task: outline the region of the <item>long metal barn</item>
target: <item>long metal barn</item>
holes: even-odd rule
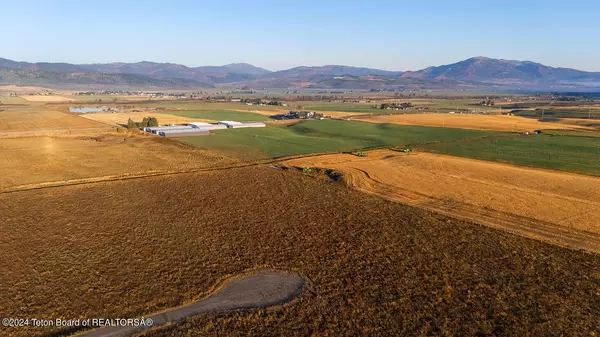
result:
[[[143,129],[146,132],[166,137],[198,136],[203,135],[209,135],[211,130],[241,128],[257,128],[266,127],[266,124],[259,122],[245,123],[233,121],[221,121],[215,124],[199,122],[194,122],[186,124],[176,125],[173,124],[164,126],[151,127],[147,127]]]

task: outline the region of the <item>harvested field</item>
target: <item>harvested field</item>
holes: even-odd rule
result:
[[[115,133],[83,133],[67,136],[53,136],[18,138],[8,138],[0,140],[0,155],[3,159],[0,163],[0,191],[22,185],[33,185],[49,182],[107,176],[190,169],[229,165],[238,162],[215,152],[195,149],[167,139],[149,136],[137,136]]]
[[[285,165],[334,169],[343,172],[346,181],[350,186],[362,191],[389,199],[467,219],[497,228],[512,231],[524,236],[560,244],[574,248],[600,252],[600,179],[596,178],[552,171],[522,168],[508,165],[425,153],[402,154],[387,150],[370,151],[365,158],[347,154],[327,155],[286,161]]]
[[[516,132],[531,131],[538,129],[577,129],[585,127],[569,124],[541,122],[534,119],[514,116],[488,115],[458,114],[436,114],[429,113],[425,114],[387,115],[376,115],[370,118],[361,118],[356,120],[374,123],[386,123],[406,125],[417,125],[443,127],[473,129],[485,130],[508,131]]]
[[[22,96],[22,98],[30,102],[68,102],[73,100],[65,97],[50,95],[24,95],[26,96]]]
[[[97,122],[82,118],[76,115],[63,112],[55,111],[43,106],[31,106],[29,107],[10,107],[0,112],[0,133],[5,133],[27,131],[60,130],[71,129],[81,129],[105,127],[105,125]]]
[[[130,112],[126,113],[91,113],[78,115],[81,117],[90,120],[99,122],[110,125],[127,125],[129,117],[136,122],[140,122],[144,119],[142,118],[151,116],[156,118],[160,124],[183,124],[193,122],[211,122],[211,120],[192,118],[165,113],[147,112]]]
[[[377,198],[295,172],[263,167],[247,168],[39,190],[0,195],[1,230],[0,243],[0,311],[4,316],[20,318],[135,317],[192,302],[206,295],[219,280],[258,266],[295,271],[309,279],[311,286],[298,300],[274,309],[245,311],[199,317],[149,333],[154,336],[241,335],[492,335],[591,335],[598,331],[600,271],[600,256],[560,248]],[[1,336],[22,336],[76,332],[76,328],[0,328]]]

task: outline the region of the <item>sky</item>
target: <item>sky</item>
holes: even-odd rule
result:
[[[233,0],[207,1],[108,0],[102,1],[0,0],[0,32],[0,57],[19,61],[40,62],[96,63],[149,61],[178,63],[190,66],[217,65],[244,62],[271,70],[279,70],[304,65],[315,66],[335,64],[404,71],[452,63],[475,56],[534,61],[549,65],[600,72],[600,1],[510,0],[484,1],[412,0],[331,1],[295,0],[259,0],[249,1]]]

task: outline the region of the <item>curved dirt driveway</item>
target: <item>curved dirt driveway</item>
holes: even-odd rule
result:
[[[190,317],[213,312],[221,312],[240,309],[262,308],[285,303],[299,296],[305,284],[305,280],[296,273],[284,272],[269,270],[262,270],[249,275],[233,278],[227,281],[218,289],[204,299],[189,305],[171,309],[145,317],[153,320],[153,327],[107,327],[84,333],[77,336],[95,337],[104,336],[117,337],[130,336],[136,333],[169,323],[178,322]]]

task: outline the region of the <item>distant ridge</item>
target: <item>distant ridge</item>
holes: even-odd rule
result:
[[[520,61],[486,58],[488,57],[475,57],[452,64],[426,68],[422,70],[413,72],[407,72],[402,75],[404,77],[437,80],[443,79],[450,80],[473,81],[488,83],[497,83],[501,84],[516,83],[556,83],[573,82],[600,81],[600,73],[596,72],[588,72],[565,68],[556,68],[529,61]]]
[[[393,71],[369,68],[338,65],[314,66],[302,66],[274,72],[245,63],[235,63],[219,66],[188,67],[180,64],[144,61],[133,63],[118,62],[101,64],[77,64],[40,62],[36,63],[20,62],[0,58],[0,83],[22,85],[69,86],[92,85],[103,86],[170,88],[205,88],[217,85],[232,85],[253,88],[374,89],[436,89],[537,90],[600,90],[600,73],[564,68],[556,68],[529,61],[520,61],[475,57],[452,64],[432,67],[416,71]]]

